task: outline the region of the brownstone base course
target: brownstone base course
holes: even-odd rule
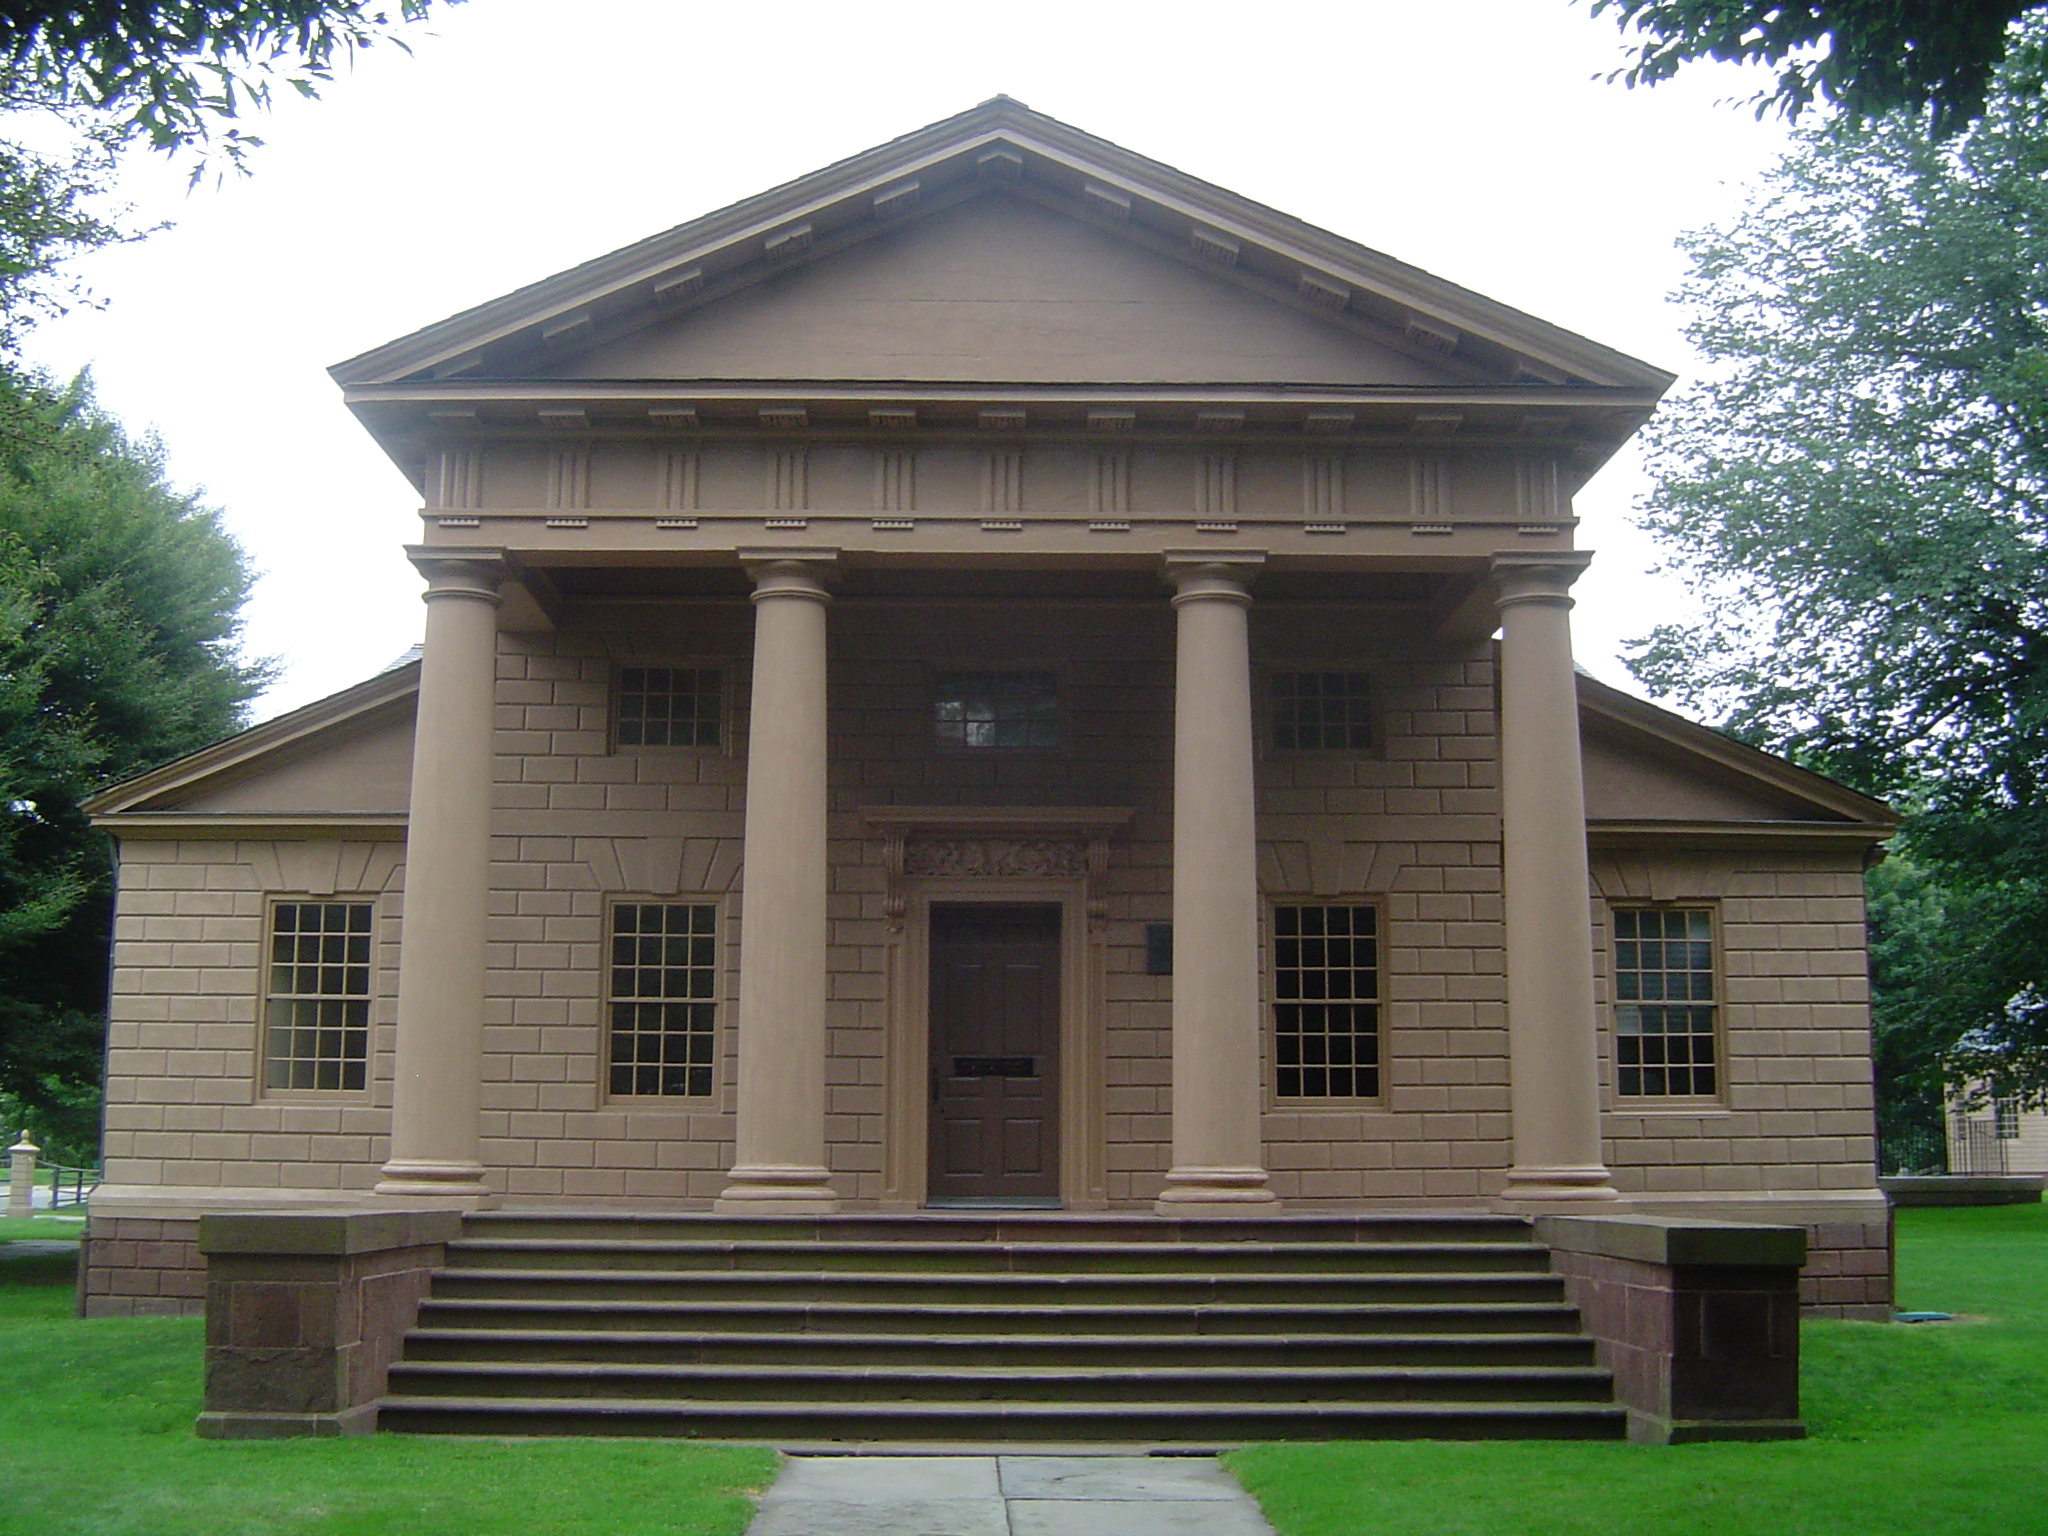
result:
[[[1807,1258],[1799,1280],[1799,1300],[1805,1315],[1850,1320],[1888,1322],[1892,1316],[1894,1293],[1894,1261],[1893,1227],[1889,1209],[1882,1219],[1860,1222],[1820,1222],[1807,1227]]]
[[[460,1232],[460,1213],[443,1210],[330,1213],[260,1213],[202,1216],[198,1244],[206,1258],[206,1352],[204,1408],[195,1428],[207,1438],[271,1438],[360,1434],[376,1428],[376,1405],[400,1341],[411,1326],[433,1271],[444,1263],[447,1243]]]
[[[1798,1337],[1800,1271],[1807,1252],[1803,1229],[1650,1217],[1540,1217],[1536,1229],[1597,1347],[1600,1361],[1615,1377],[1616,1399],[1629,1413],[1630,1439],[1648,1443],[1803,1438],[1805,1430],[1799,1418]]]
[[[150,1315],[195,1316],[204,1312],[206,1268],[198,1247],[198,1218],[166,1219],[92,1215],[81,1242],[77,1311],[83,1317]]]

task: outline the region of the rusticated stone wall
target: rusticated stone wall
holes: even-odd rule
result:
[[[204,1311],[205,1263],[198,1249],[198,1220],[94,1216],[90,1218],[80,1247],[79,1312],[84,1317],[155,1315],[192,1316]]]

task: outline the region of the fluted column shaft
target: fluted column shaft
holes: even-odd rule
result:
[[[504,562],[494,551],[409,551],[429,582],[408,817],[390,1154],[376,1189],[381,1195],[479,1200],[488,1194],[479,1155],[479,1119],[498,602]]]
[[[755,582],[755,639],[748,750],[739,997],[737,1011],[738,1065],[735,1163],[717,1205],[727,1211],[825,1213],[837,1208],[825,1165],[825,1087],[827,960],[827,594],[819,561],[773,557],[748,565]]]
[[[1591,555],[1496,557],[1495,576],[1501,625],[1501,749],[1506,971],[1514,1161],[1502,1199],[1517,1203],[1609,1201],[1617,1196],[1602,1160],[1590,898],[1577,699],[1569,624],[1569,588]]]
[[[1172,1059],[1172,1165],[1155,1207],[1165,1215],[1238,1214],[1277,1206],[1263,1163],[1258,1043],[1260,1015],[1256,842],[1246,563],[1170,562],[1177,625],[1174,765]]]

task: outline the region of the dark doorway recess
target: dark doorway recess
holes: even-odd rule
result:
[[[930,1114],[928,1194],[934,1201],[1046,1204],[1059,1196],[1058,1144],[1060,981],[1060,908],[1051,904],[948,903],[930,908]]]

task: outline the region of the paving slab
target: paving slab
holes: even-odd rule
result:
[[[980,1456],[807,1456],[790,1458],[761,1504],[793,1499],[844,1502],[945,1502],[976,1499],[1001,1499],[996,1457]]]
[[[1273,1529],[1248,1497],[1240,1493],[1238,1502],[1146,1499],[1137,1501],[1097,1499],[1014,1500],[1008,1502],[1009,1536],[1274,1536]]]
[[[1274,1536],[1255,1504],[1214,1458],[1111,1455],[994,1454],[885,1456],[869,1454],[792,1456],[762,1501],[747,1536]]]
[[[790,1499],[770,1506],[765,1499],[746,1536],[1013,1536],[1003,1500],[994,1497],[985,1499],[923,1501]]]
[[[1001,1491],[1010,1500],[1110,1500],[1163,1499],[1183,1501],[1244,1501],[1244,1491],[1213,1457],[1078,1456],[1003,1456],[999,1456]]]

